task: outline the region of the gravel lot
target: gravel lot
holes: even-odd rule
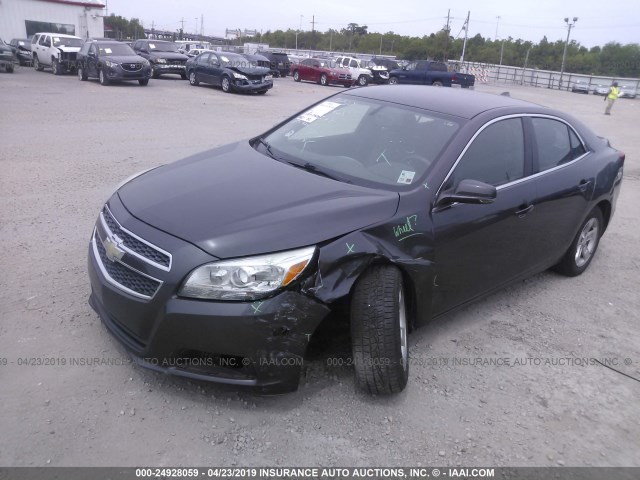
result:
[[[275,397],[262,397],[232,388],[161,375],[130,365],[71,365],[72,359],[122,359],[127,357],[87,304],[89,292],[86,264],[89,235],[102,204],[120,181],[135,172],[260,132],[312,102],[343,89],[279,79],[267,96],[228,95],[209,87],[194,88],[177,77],[152,80],[147,88],[133,83],[102,88],[97,81],[79,82],[75,76],[57,76],[21,67],[13,74],[0,73],[0,244],[0,466],[134,466],[139,465],[304,466],[444,466],[640,466],[640,383],[600,365],[578,365],[583,358],[613,359],[618,370],[640,379],[640,249],[640,231],[637,208],[640,203],[640,100],[618,99],[610,117],[605,117],[602,97],[522,87],[478,85],[477,90],[499,93],[570,111],[627,154],[625,178],[615,216],[587,273],[573,280],[545,272],[415,332],[409,339],[412,358],[409,386],[395,397],[371,397],[354,390],[351,368],[330,366],[331,360],[349,356],[348,340],[337,334],[333,343],[316,347],[298,393]],[[511,366],[453,365],[465,359],[507,359]],[[53,358],[54,365],[24,365],[23,359]]]

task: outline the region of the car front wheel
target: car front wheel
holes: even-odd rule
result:
[[[389,83],[390,85],[394,85],[398,84],[398,78],[396,77],[390,77],[389,79]]]
[[[43,70],[43,66],[40,63],[37,54],[33,56],[33,66],[36,71],[41,71]]]
[[[368,76],[364,75],[361,75],[358,79],[358,85],[361,86],[367,86],[369,82],[369,80]]]
[[[327,86],[328,84],[328,79],[326,74],[322,74],[320,78],[320,84],[323,86]]]
[[[147,86],[149,82],[149,79],[139,79],[138,81],[140,86]]]
[[[299,82],[301,81],[299,71],[297,70],[295,71],[294,72],[293,77],[294,81]]]
[[[195,72],[193,71],[192,70],[189,74],[189,81],[190,85],[194,86],[198,86],[200,82],[199,81]]]
[[[226,93],[230,93],[231,89],[231,82],[229,77],[228,76],[224,76],[222,77],[221,86],[222,90]]]
[[[373,394],[386,394],[399,393],[405,388],[408,378],[408,314],[406,296],[401,272],[396,267],[388,265],[376,265],[363,274],[356,285],[351,301],[351,329],[353,360],[355,368],[355,377],[358,387]]]
[[[105,86],[109,85],[109,80],[104,72],[105,71],[101,69],[99,72],[99,81],[101,85]]]
[[[78,64],[77,71],[78,79],[82,81],[86,81],[88,78],[86,73],[83,67],[79,65]]]
[[[442,81],[437,80],[432,83],[433,86],[442,87],[443,85]]]
[[[57,59],[53,58],[52,60],[52,64],[51,69],[52,67],[52,73],[55,75],[60,75],[61,72],[59,63]]]
[[[596,207],[590,213],[582,224],[571,245],[560,262],[553,269],[564,275],[572,277],[579,275],[587,269],[593,258],[598,247],[600,238],[603,232],[603,217],[600,208]]]

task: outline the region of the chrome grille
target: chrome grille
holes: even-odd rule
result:
[[[122,63],[121,66],[125,71],[138,71],[142,69],[142,64],[140,63]]]
[[[123,242],[123,246],[127,248],[132,253],[148,263],[164,270],[169,271],[171,267],[171,255],[144,241],[122,227],[115,219],[106,205],[101,213],[101,217],[111,233],[117,235]]]
[[[108,259],[104,246],[96,231],[93,237],[93,245],[97,255],[97,259],[100,263],[106,277],[119,287],[132,294],[146,298],[150,298],[154,296],[162,282],[151,278],[131,269],[119,262],[114,262]]]

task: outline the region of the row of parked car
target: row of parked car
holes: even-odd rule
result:
[[[582,80],[577,80],[571,84],[571,91],[574,93],[579,93],[588,94],[591,90],[594,95],[609,95],[610,85],[606,84],[591,84]],[[619,98],[636,98],[637,94],[637,89],[630,85],[621,85]]]

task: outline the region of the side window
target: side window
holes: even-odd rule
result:
[[[350,67],[354,68],[358,68],[358,62],[354,59],[353,58],[350,62]]]
[[[497,186],[522,178],[524,174],[524,136],[521,118],[513,118],[499,121],[488,126],[476,137],[463,156],[445,185],[446,190],[456,187],[461,180],[469,179],[481,181],[492,185]]]
[[[535,134],[535,139],[538,155],[538,162],[537,171],[541,172],[568,162],[580,156],[585,153],[585,149],[573,131],[564,123],[556,120],[545,118],[533,118],[532,123]]]
[[[97,55],[97,49],[95,44],[91,44],[89,51],[91,53],[95,55],[96,53]]]

